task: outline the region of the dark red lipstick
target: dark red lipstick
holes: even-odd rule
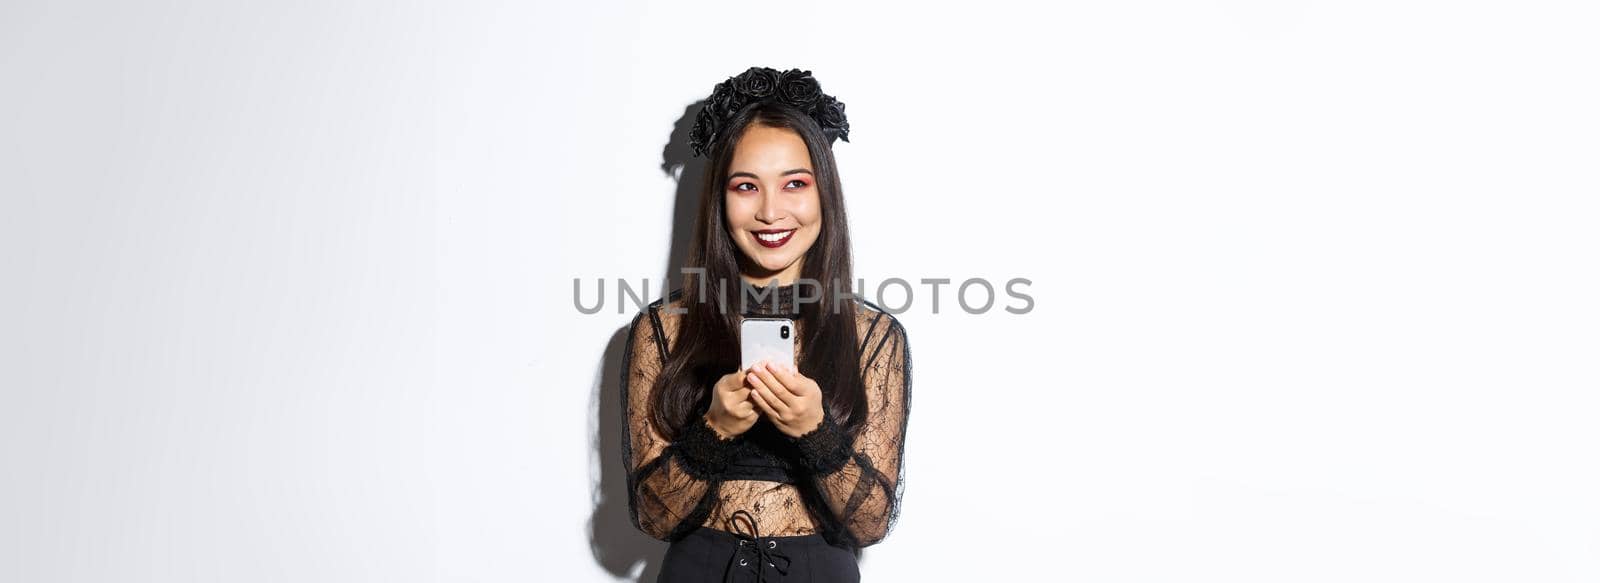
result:
[[[756,242],[763,246],[770,248],[777,248],[783,246],[791,239],[795,229],[765,229],[763,230],[751,231],[755,236]]]

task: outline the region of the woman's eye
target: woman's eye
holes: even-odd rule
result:
[[[788,183],[791,185],[797,185],[793,188],[804,188],[807,184],[804,180],[796,179]]]
[[[741,191],[749,191],[743,187],[749,186],[753,189],[755,185],[752,183],[746,182],[744,183],[740,183],[735,185],[734,189]]]

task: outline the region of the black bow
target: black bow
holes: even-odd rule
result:
[[[762,583],[766,582],[764,565],[772,567],[782,575],[788,574],[791,561],[789,557],[777,549],[777,541],[773,538],[764,538],[760,536],[754,517],[747,510],[738,510],[728,519],[734,526],[734,533],[740,538],[739,547],[731,559],[725,574],[724,583],[732,583],[736,567],[753,567],[757,573],[756,582]],[[750,533],[742,532],[736,519],[742,514],[750,524]]]

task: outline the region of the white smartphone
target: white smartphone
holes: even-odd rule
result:
[[[772,363],[794,366],[794,339],[796,329],[792,320],[783,318],[747,318],[742,321],[740,334],[741,356],[741,369],[747,369],[764,359]]]

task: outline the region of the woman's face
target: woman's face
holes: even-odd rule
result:
[[[741,275],[752,284],[764,285],[775,277],[782,284],[794,283],[801,272],[803,256],[818,238],[822,221],[819,196],[807,146],[800,136],[791,129],[751,125],[735,145],[725,184],[726,221],[735,243],[744,256]]]

